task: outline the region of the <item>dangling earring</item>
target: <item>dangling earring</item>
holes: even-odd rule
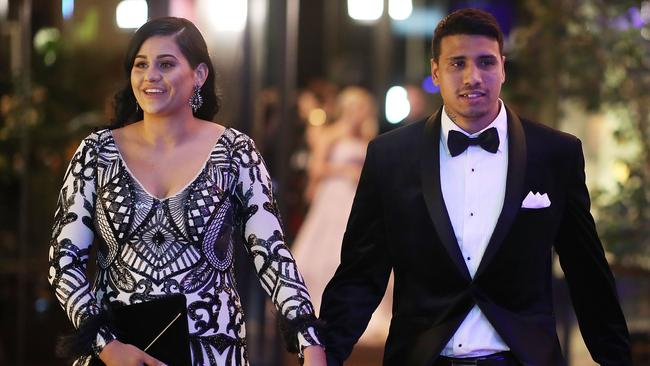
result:
[[[203,99],[200,93],[200,86],[196,85],[195,84],[194,89],[192,96],[190,96],[189,100],[189,104],[194,112],[198,112],[197,111],[203,104]]]
[[[136,100],[135,104],[136,104],[135,111],[136,115],[138,113],[140,109],[139,106],[138,102]]]

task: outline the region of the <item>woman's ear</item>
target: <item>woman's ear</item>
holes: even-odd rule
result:
[[[198,85],[200,88],[204,84],[207,79],[209,72],[207,65],[205,63],[201,63],[195,68],[194,73],[195,85]]]

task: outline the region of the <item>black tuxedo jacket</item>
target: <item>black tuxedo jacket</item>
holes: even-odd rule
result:
[[[618,300],[615,285],[590,212],[590,200],[585,183],[584,160],[580,141],[571,135],[519,118],[508,109],[508,156],[507,183],[504,204],[496,226],[475,276],[471,278],[460,252],[441,192],[439,167],[440,111],[429,119],[381,135],[370,143],[343,242],[340,265],[324,293],[320,313],[327,326],[325,341],[329,365],[339,365],[347,358],[384,294],[391,269],[394,273],[393,315],[384,354],[384,365],[431,366],[472,307],[477,304],[519,361],[525,365],[565,365],[556,333],[551,290],[552,249],[557,252],[567,280],[583,337],[595,361],[602,365],[630,365],[629,335]],[[542,209],[522,209],[522,201],[530,191],[548,194],[552,205]]]

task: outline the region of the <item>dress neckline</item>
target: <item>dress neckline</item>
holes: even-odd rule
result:
[[[163,202],[178,196],[182,193],[198,179],[206,167],[211,158],[212,154],[218,145],[220,145],[226,134],[231,129],[227,126],[216,140],[206,157],[203,163],[193,177],[181,188],[176,192],[163,198],[161,198],[149,192],[149,190],[144,186],[133,172],[132,172],[122,154],[115,138],[112,130],[109,130],[109,134],[115,147],[119,159],[131,179],[142,189],[144,193],[155,201]]]

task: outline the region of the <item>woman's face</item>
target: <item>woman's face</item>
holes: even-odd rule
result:
[[[191,111],[188,101],[193,91],[194,85],[201,85],[205,79],[203,74],[206,69],[204,64],[193,70],[187,60],[178,47],[173,36],[154,36],[144,41],[137,53],[131,71],[131,85],[137,101],[145,114],[162,116],[175,114],[181,112],[185,109]]]
[[[363,123],[373,117],[372,102],[365,95],[355,92],[346,95],[343,106],[345,119],[355,127],[361,127]]]

